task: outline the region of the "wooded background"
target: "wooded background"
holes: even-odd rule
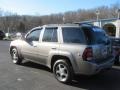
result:
[[[4,10],[0,9],[0,30],[3,30],[4,32],[8,32],[8,30],[11,32],[21,32],[25,33],[26,32],[34,27],[39,26],[46,24],[55,24],[68,23],[79,22],[83,21],[96,20],[97,16],[96,17],[96,12],[98,9],[100,13],[99,15],[99,19],[118,18],[117,17],[116,9],[117,10],[119,8],[120,4],[114,4],[109,7],[105,6],[97,7],[99,8],[87,9],[81,9],[74,11],[70,11],[62,13],[47,15],[41,16],[35,15],[37,16],[24,15],[20,15],[9,12],[5,12]],[[64,21],[63,19],[64,17]]]

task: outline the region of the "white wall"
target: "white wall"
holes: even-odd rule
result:
[[[115,22],[116,28],[116,37],[120,37],[120,20],[118,20]]]

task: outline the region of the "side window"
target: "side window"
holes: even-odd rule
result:
[[[44,32],[43,38],[42,41],[45,42],[58,42],[57,33],[57,28],[46,28]]]
[[[79,28],[75,27],[65,27],[63,28],[62,29],[63,39],[64,43],[79,43],[83,44],[86,43],[86,42],[83,31]]]
[[[39,40],[41,29],[36,29],[38,30],[34,30],[29,34],[28,35],[26,38],[27,41],[30,42],[35,41],[39,41]]]

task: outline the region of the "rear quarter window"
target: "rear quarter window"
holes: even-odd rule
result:
[[[63,29],[62,27],[63,41],[65,43],[72,43],[85,44],[86,42],[83,31],[78,27],[64,27]]]

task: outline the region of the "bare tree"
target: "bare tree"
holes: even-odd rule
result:
[[[5,31],[6,33],[8,30],[8,29],[12,32],[18,32],[16,31],[27,32],[25,31],[29,30],[34,27],[39,26],[46,24],[59,24],[63,23],[63,19],[64,19],[64,23],[68,23],[79,22],[83,21],[96,20],[96,13],[95,15],[96,10],[99,10],[100,13],[99,18],[101,19],[112,18],[116,18],[117,16],[116,12],[115,12],[119,7],[120,9],[120,4],[118,3],[111,5],[110,7],[104,6],[99,7],[91,9],[79,9],[75,11],[70,11],[63,13],[55,14],[40,16],[36,15],[38,16],[31,16],[25,15],[21,16],[14,13],[13,13],[6,11],[2,11],[4,10],[0,9],[0,29]]]

